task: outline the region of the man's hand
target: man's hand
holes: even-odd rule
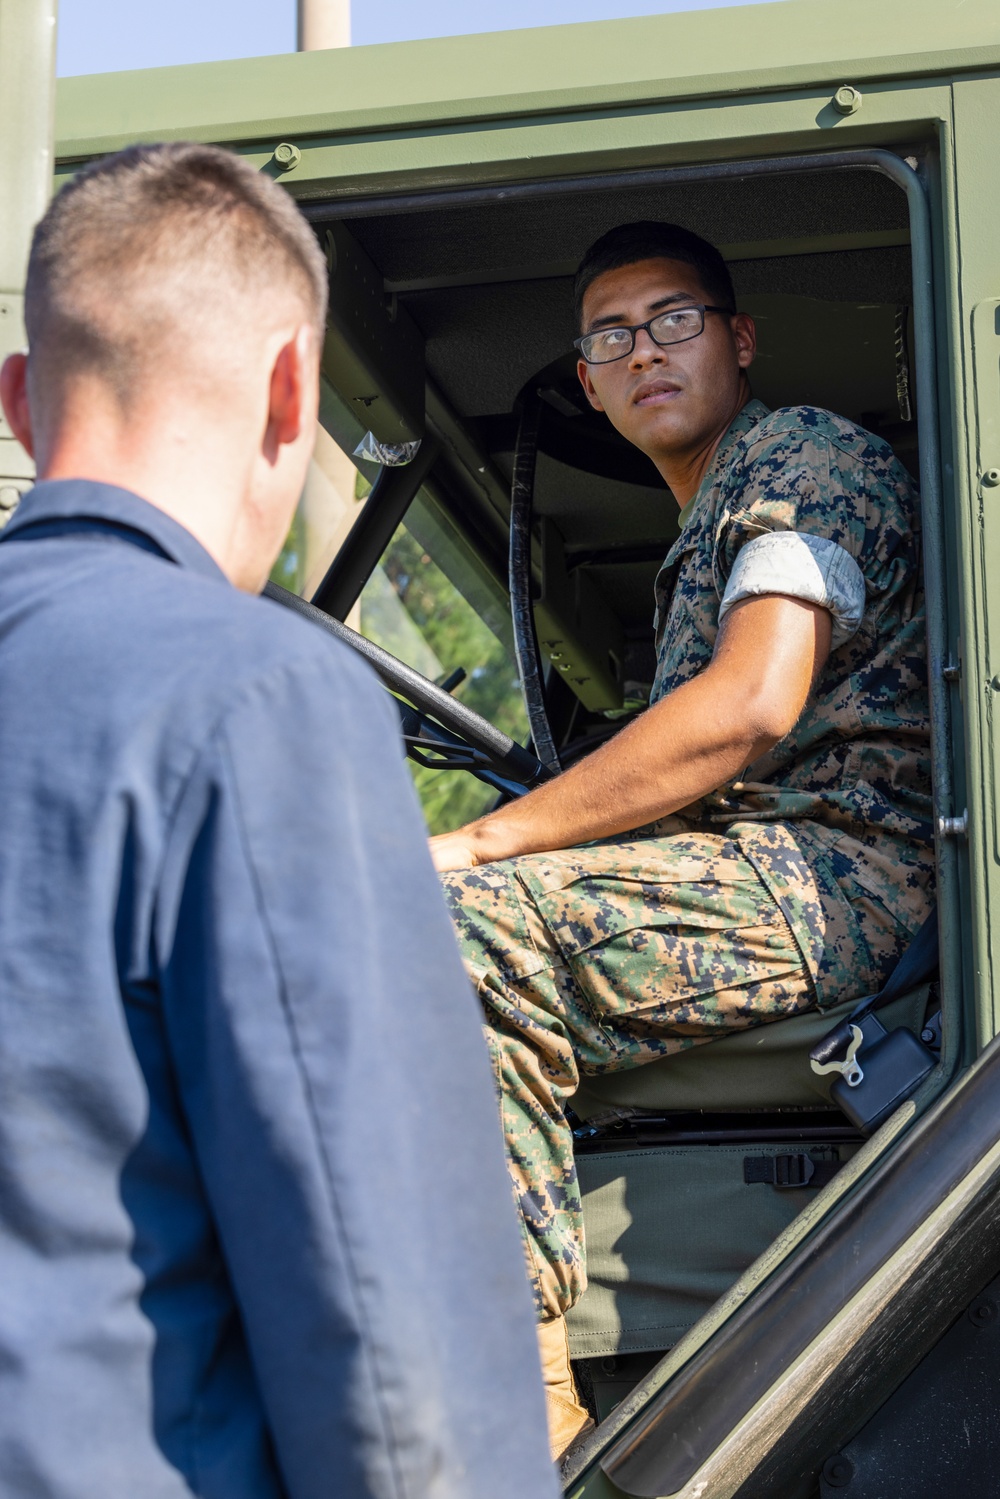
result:
[[[447,871],[473,867],[478,862],[470,839],[466,834],[466,830],[462,829],[456,832],[434,836],[429,840],[431,854],[435,867],[440,874]]]
[[[831,619],[826,610],[790,597],[773,595],[745,600],[731,609],[720,631],[713,658],[704,671],[639,716],[613,738],[562,775],[468,826],[430,841],[438,871],[468,867],[528,853],[560,849],[627,832],[682,809],[734,779],[794,728],[830,651]]]

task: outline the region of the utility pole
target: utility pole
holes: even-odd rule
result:
[[[56,0],[0,0],[0,360],[24,347],[26,340],[23,318],[25,277],[32,230],[46,208],[52,185]],[[34,467],[0,413],[0,526],[5,524],[23,492],[33,483]]]
[[[351,46],[351,25],[350,0],[297,0],[297,47],[299,51],[312,51]]]

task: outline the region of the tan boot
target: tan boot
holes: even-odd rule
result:
[[[594,1422],[579,1400],[571,1368],[567,1326],[563,1316],[538,1323],[538,1337],[547,1409],[550,1443],[553,1461],[559,1462],[574,1444],[593,1428]]]

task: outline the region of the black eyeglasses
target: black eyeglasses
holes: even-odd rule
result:
[[[698,304],[669,309],[640,325],[611,327],[587,334],[574,340],[574,345],[588,364],[602,364],[616,361],[631,354],[635,346],[636,334],[642,330],[647,331],[651,339],[659,346],[668,346],[693,339],[704,331],[705,313],[718,313],[731,316],[734,309]]]

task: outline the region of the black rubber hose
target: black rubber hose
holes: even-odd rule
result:
[[[540,402],[535,392],[525,395],[520,414],[513,468],[511,501],[509,567],[509,590],[515,652],[533,745],[539,760],[555,775],[561,767],[548,717],[541,660],[533,612],[531,557],[531,531],[540,416]]]

